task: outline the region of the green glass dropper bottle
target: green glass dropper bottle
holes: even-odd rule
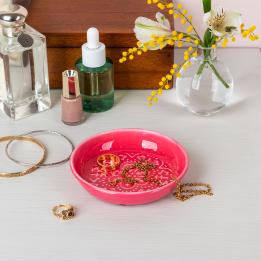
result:
[[[87,40],[89,41],[82,46],[82,58],[76,61],[75,65],[79,75],[79,79],[80,91],[82,96],[83,102],[83,107],[84,111],[89,112],[101,112],[109,110],[113,106],[114,102],[114,76],[113,63],[111,59],[106,57],[106,52],[105,45],[99,42],[99,31],[93,27],[87,30]]]

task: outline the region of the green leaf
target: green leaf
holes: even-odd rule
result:
[[[209,29],[207,29],[204,35],[204,46],[206,47],[210,47],[212,42],[213,35]]]
[[[204,13],[208,13],[211,9],[212,0],[202,0],[203,3]]]

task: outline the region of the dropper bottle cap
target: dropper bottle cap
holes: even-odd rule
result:
[[[103,66],[106,62],[106,55],[105,46],[103,43],[99,42],[99,31],[94,27],[87,29],[87,43],[85,43],[82,47],[82,61],[84,66],[91,68],[95,68]]]

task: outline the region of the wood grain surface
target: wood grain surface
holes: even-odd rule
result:
[[[122,64],[117,63],[123,49],[124,48],[107,48],[107,55],[115,61],[115,86],[119,89],[145,89],[156,88],[161,77],[168,71],[171,64],[173,51],[171,49],[167,49],[153,52],[153,54],[149,53],[144,54],[143,58],[139,57],[130,62]],[[48,48],[49,74],[51,81],[51,85],[53,88],[57,88],[61,87],[61,75],[64,70],[74,68],[75,61],[81,56],[81,48]]]
[[[67,0],[33,0],[30,6],[27,23],[42,33],[47,36],[48,56],[50,79],[50,85],[54,88],[61,87],[61,74],[63,70],[74,67],[75,60],[81,56],[80,46],[86,42],[86,30],[90,27],[95,26],[100,30],[101,36],[101,41],[105,43],[107,47],[107,55],[113,59],[115,64],[115,82],[116,88],[138,89],[155,88],[161,76],[167,72],[173,62],[173,51],[170,47],[162,51],[152,52],[142,55],[135,60],[119,66],[118,61],[124,48],[128,48],[136,45],[136,39],[133,32],[134,21],[139,16],[144,16],[153,18],[158,10],[155,7],[146,5],[146,0],[103,0],[99,1],[95,0],[75,0],[71,1]]]

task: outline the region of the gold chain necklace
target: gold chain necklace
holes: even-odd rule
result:
[[[184,202],[185,201],[195,196],[203,195],[212,196],[213,196],[212,188],[209,184],[203,183],[187,183],[181,184],[177,178],[175,177],[173,177],[174,182],[175,180],[176,186],[176,190],[173,194],[177,199]],[[200,187],[203,189],[194,189],[192,188],[197,188],[195,187]]]
[[[179,180],[175,177],[173,177],[173,180],[176,184],[176,190],[173,194],[177,199],[184,202],[185,201],[195,196],[203,195],[212,196],[213,196],[212,188],[209,184],[201,183],[187,183],[181,184]],[[127,183],[133,184],[139,182],[134,179],[134,178],[127,176],[127,173],[132,169],[137,169],[144,172],[144,181],[148,181],[153,182],[159,185],[161,185],[160,181],[153,179],[148,179],[148,172],[156,167],[154,164],[145,160],[139,160],[139,161],[135,163],[130,166],[125,167],[122,172],[122,175],[123,179],[117,179],[109,183],[111,184],[109,185],[116,186],[119,182],[123,181]],[[201,187],[201,189],[196,189],[196,187]]]

